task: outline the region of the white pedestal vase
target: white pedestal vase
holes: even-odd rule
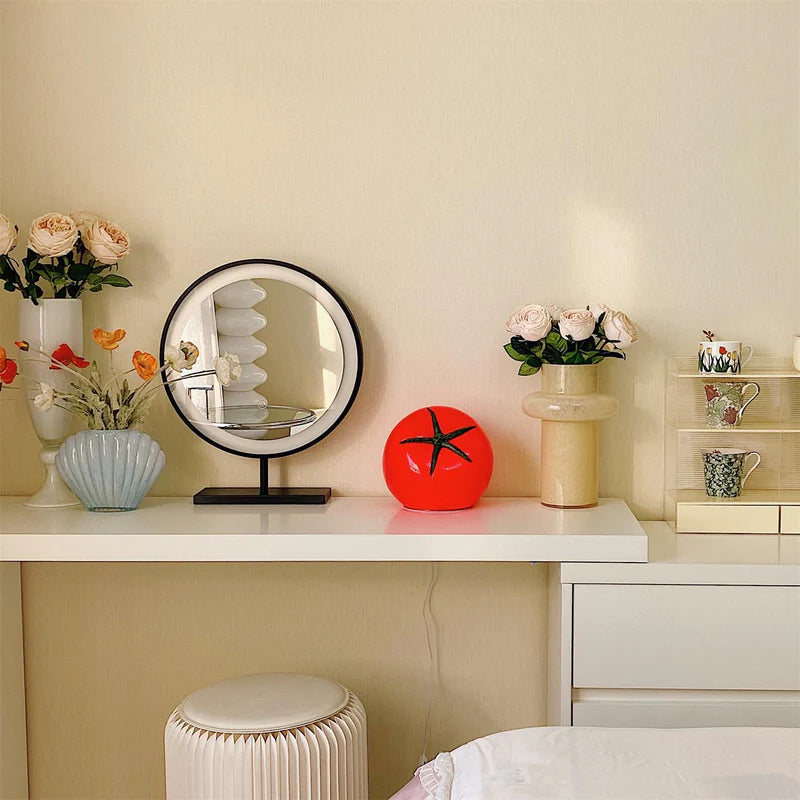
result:
[[[586,508],[598,505],[598,421],[612,417],[618,412],[619,403],[616,397],[598,392],[599,378],[598,365],[563,365],[543,364],[541,372],[541,391],[529,394],[522,400],[524,413],[542,420],[541,449],[541,501],[543,505],[555,508]]]
[[[51,370],[47,361],[37,351],[50,355],[61,343],[67,343],[77,355],[83,355],[83,335],[82,302],[78,299],[41,299],[36,306],[27,298],[18,303],[18,338],[27,341],[31,347],[27,357],[44,359],[25,361],[23,371],[27,377],[24,386],[33,427],[43,446],[39,456],[47,472],[43,485],[25,504],[37,508],[50,508],[77,505],[78,501],[59,475],[54,462],[59,448],[68,435],[73,419],[71,413],[59,408],[43,411],[34,406],[33,399],[40,391],[39,382],[47,383],[65,392],[76,377],[66,370]]]

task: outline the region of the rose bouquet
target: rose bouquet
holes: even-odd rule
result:
[[[520,363],[518,374],[523,376],[536,374],[543,364],[561,364],[574,365],[597,364],[605,358],[625,358],[624,348],[638,340],[638,328],[623,312],[613,310],[602,304],[593,308],[564,310],[557,306],[529,304],[520,308],[506,321],[506,330],[512,334],[510,342],[503,347],[510,357]]]
[[[116,224],[84,211],[71,214],[49,213],[35,219],[31,225],[26,253],[19,264],[10,254],[17,244],[18,227],[6,216],[0,213],[0,279],[8,292],[18,291],[35,304],[45,291],[38,283],[43,282],[50,285],[54,298],[77,298],[85,291],[99,292],[104,286],[127,287],[132,285],[129,280],[116,272],[118,262],[130,253],[130,241],[126,232]]]
[[[17,376],[25,378],[17,362],[33,361],[49,363],[51,370],[65,370],[75,378],[68,391],[61,391],[45,381],[35,381],[40,389],[33,401],[36,407],[46,411],[57,406],[83,419],[90,430],[126,430],[137,427],[143,422],[158,387],[164,383],[172,383],[191,377],[214,374],[225,387],[242,374],[238,356],[227,353],[216,358],[212,369],[183,374],[195,364],[200,353],[194,343],[181,341],[179,347],[166,347],[163,365],[150,353],[138,350],[133,353],[130,368],[120,372],[113,367],[114,353],[127,333],[122,329],[108,331],[98,328],[93,331],[94,341],[109,354],[108,375],[103,373],[96,360],[90,362],[77,354],[64,342],[50,354],[33,351],[25,340],[14,343],[21,352],[35,354],[14,359],[8,357],[6,350],[0,345],[0,390],[9,387]],[[141,382],[132,388],[128,377],[135,372]],[[178,377],[168,377],[176,372]]]

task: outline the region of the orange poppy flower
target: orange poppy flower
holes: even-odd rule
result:
[[[8,384],[12,383],[18,372],[18,367],[15,361],[9,358],[7,358],[5,349],[0,346],[0,384]]]
[[[75,354],[68,344],[62,343],[54,350],[51,356],[52,360],[66,366],[72,365],[82,369],[89,366],[89,362],[85,359]],[[51,364],[50,370],[60,370],[60,367],[55,364]]]
[[[111,351],[117,349],[121,341],[125,336],[127,332],[123,329],[116,329],[112,332],[97,327],[93,332],[93,338],[104,350]]]
[[[151,354],[142,351],[136,350],[132,357],[132,361],[134,368],[139,376],[144,380],[148,380],[154,377],[158,367],[158,363],[155,357]]]

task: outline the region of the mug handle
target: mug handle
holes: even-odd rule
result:
[[[760,388],[758,384],[754,382],[747,382],[742,388],[742,393],[744,393],[749,386],[755,389],[755,391],[743,404],[738,412],[737,416],[740,420],[745,410],[750,403],[757,397],[760,392]]]
[[[741,367],[743,368],[749,362],[753,355],[753,347],[747,344],[742,344],[742,354]],[[744,358],[744,352],[746,349],[749,350],[749,354]]]
[[[752,456],[756,456],[756,462],[748,471],[743,477],[741,483],[741,488],[743,488],[747,480],[754,470],[760,465],[761,461],[761,455],[755,451],[751,451],[746,453],[743,460],[746,463],[748,457]]]

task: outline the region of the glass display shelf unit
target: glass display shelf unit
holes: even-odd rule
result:
[[[697,359],[693,357],[678,357],[670,359],[670,365],[668,369],[674,370],[678,378],[685,379],[706,380],[710,378],[720,380],[734,379],[739,380],[768,379],[800,379],[800,371],[793,368],[792,358],[770,357],[760,357],[754,356],[745,366],[742,372],[737,374],[725,373],[700,373],[697,369]]]
[[[667,363],[665,410],[665,517],[679,533],[749,533],[800,534],[800,379],[800,371],[795,371],[790,358],[754,357],[748,364],[745,372],[737,374],[723,373],[702,374],[697,372],[695,358],[670,358]],[[760,453],[761,462],[748,479],[740,496],[733,498],[708,497],[705,491],[703,452],[717,448],[732,448]],[[738,425],[726,427],[712,427],[707,424],[706,385],[720,382],[748,383],[757,385],[747,390],[748,396],[757,389],[757,395],[742,414]]]

